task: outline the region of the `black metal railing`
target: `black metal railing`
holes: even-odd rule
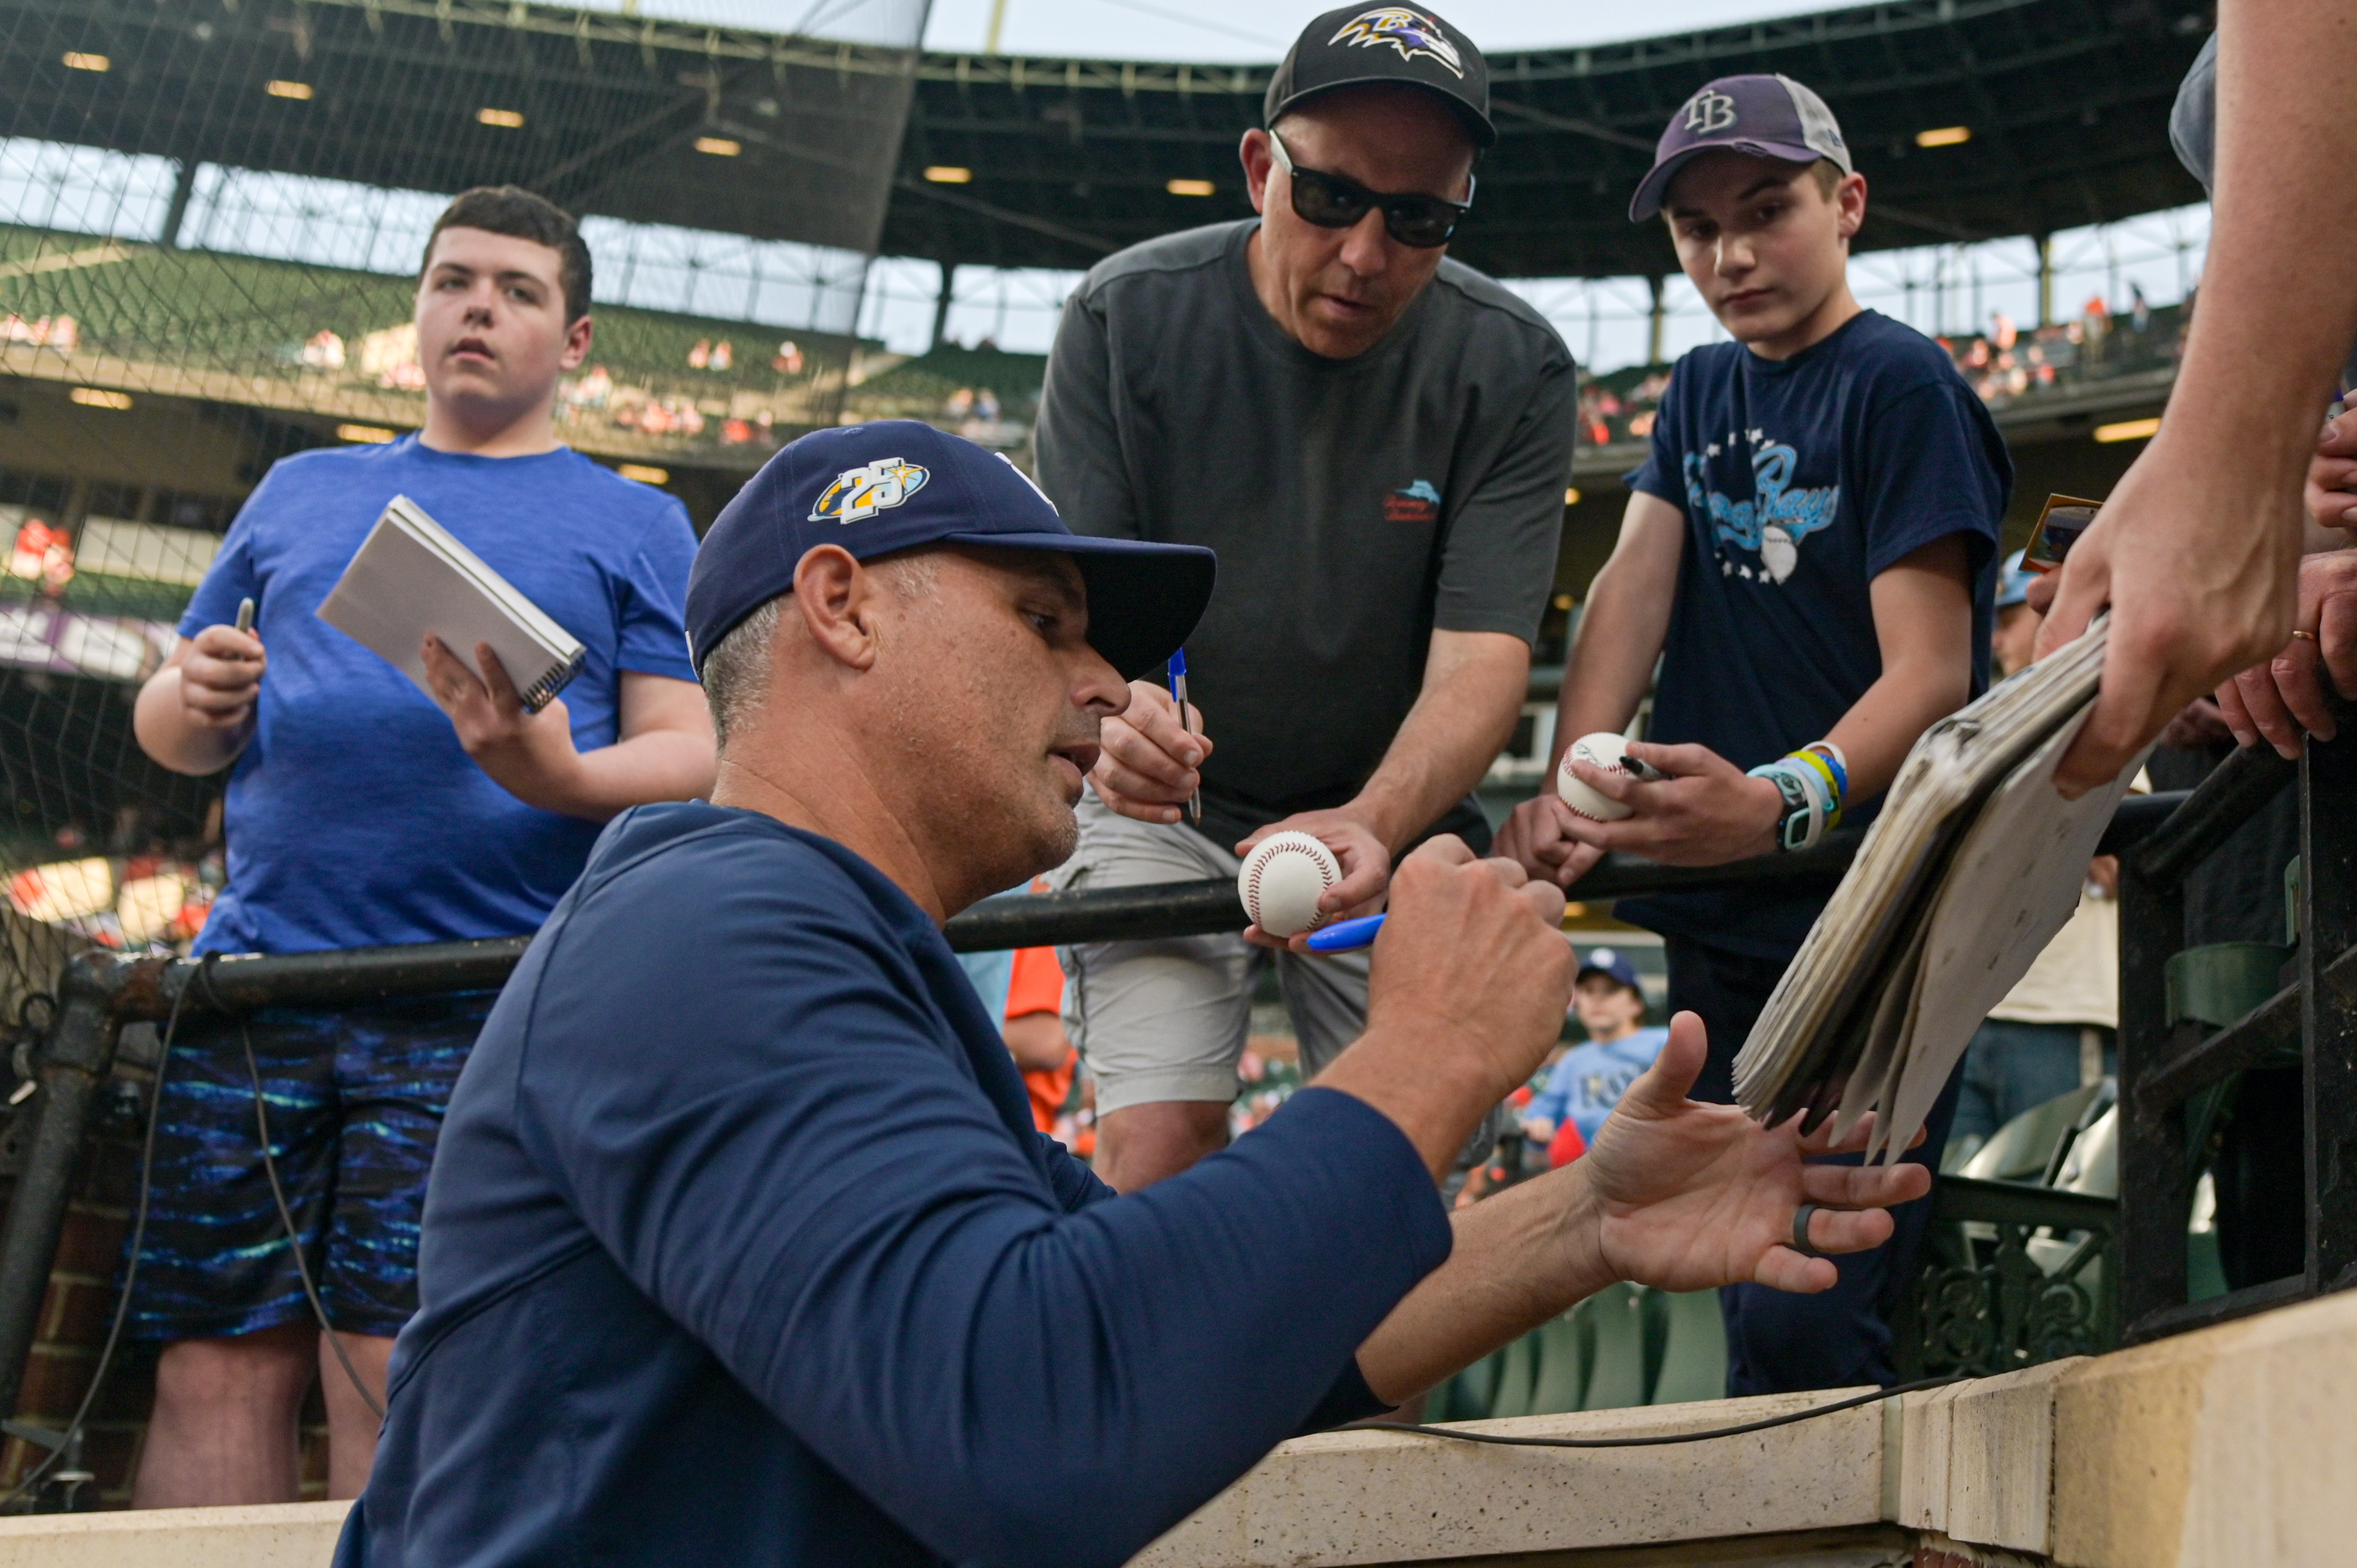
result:
[[[268,1005],[330,1005],[409,995],[485,990],[502,984],[531,940],[516,938],[287,955],[239,955],[202,961],[88,950],[70,961],[59,983],[50,1023],[31,1058],[34,1094],[16,1113],[16,1185],[0,1237],[0,1412],[14,1412],[44,1292],[60,1238],[79,1155],[99,1112],[124,1026],[206,1014],[244,1012]],[[944,931],[953,950],[969,951],[1235,931],[1248,923],[1232,879],[990,898],[950,919]],[[1840,830],[1812,850],[1705,868],[1664,866],[1626,855],[1608,855],[1569,891],[1575,898],[1595,899],[1672,889],[1838,877],[1854,857],[1863,832]],[[2117,853],[2158,829],[2184,797],[2154,795],[2124,801],[2104,842],[2104,853]]]
[[[2167,823],[2123,860],[2120,1049],[2120,1301],[2124,1337],[2132,1344],[2357,1284],[2357,746],[2344,709],[2341,739],[2309,743],[2297,765],[2258,746],[2230,755]],[[2213,1144],[2209,1132],[2241,1073],[2275,1065],[2298,1067],[2302,1082],[2305,1264],[2301,1273],[2190,1303],[2187,1224],[2194,1187]],[[2169,962],[2184,950],[2185,881],[2234,831],[2287,789],[2298,789],[2300,820],[2290,983],[2233,1022],[2213,1029],[2170,1005]]]

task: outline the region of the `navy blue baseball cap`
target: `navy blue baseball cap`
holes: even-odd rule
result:
[[[834,542],[860,561],[936,542],[1060,553],[1073,557],[1089,596],[1089,642],[1127,680],[1150,674],[1181,646],[1207,607],[1217,564],[1209,548],[1073,534],[1036,484],[1005,457],[919,421],[884,421],[819,430],[799,438],[774,456],[723,510],[697,550],[687,591],[684,619],[692,662],[700,675],[712,648],[762,604],[791,590],[798,563],[813,546]]]
[[[1629,958],[1609,947],[1598,947],[1589,950],[1582,961],[1575,982],[1585,981],[1590,974],[1603,974],[1641,996],[1643,993],[1637,971]]]
[[[1704,86],[1680,107],[1659,139],[1655,164],[1636,190],[1629,210],[1631,221],[1645,222],[1660,213],[1669,184],[1684,165],[1706,151],[1722,148],[1748,155],[1804,164],[1831,159],[1846,176],[1854,172],[1850,155],[1835,117],[1820,96],[1803,84],[1780,74],[1747,74],[1720,78]]]

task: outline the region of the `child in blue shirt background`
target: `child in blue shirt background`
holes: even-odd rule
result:
[[[1599,947],[1589,951],[1575,982],[1574,1008],[1588,1039],[1569,1048],[1555,1062],[1522,1118],[1530,1147],[1544,1149],[1554,1143],[1566,1118],[1577,1127],[1582,1145],[1590,1144],[1629,1085],[1651,1067],[1668,1036],[1665,1026],[1643,1027],[1647,1004],[1633,964],[1612,949]]]

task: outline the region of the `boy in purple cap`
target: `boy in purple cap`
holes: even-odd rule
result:
[[[1631,751],[1672,777],[1652,784],[1580,767],[1580,777],[1634,809],[1610,824],[1576,815],[1549,791],[1518,808],[1499,849],[1566,886],[1609,850],[1699,866],[1813,845],[1835,824],[1862,822],[1921,731],[1984,687],[1989,650],[1992,568],[2012,469],[1994,424],[1937,344],[1857,303],[1846,280],[1847,252],[1866,217],[1867,188],[1824,101],[1789,77],[1750,74],[1711,81],[1675,112],[1630,209],[1635,221],[1662,214],[1686,275],[1735,341],[1694,349],[1675,368],[1612,555],[1593,583],[1561,695],[1557,744],[1628,725],[1661,661],[1648,739]],[[1663,933],[1671,1010],[1701,1014],[1713,1051],[1696,1094],[1730,1101],[1733,1058],[1831,891],[1830,881],[1800,880],[1622,900],[1620,915]],[[1901,1220],[1900,1245],[1843,1273],[1843,1284],[1816,1302],[1777,1305],[1738,1288],[1727,1292],[1731,1391],[1741,1394],[1892,1380],[1889,1316],[1901,1288],[1921,1210]],[[1951,1092],[1913,1158],[1936,1164],[1953,1104]]]

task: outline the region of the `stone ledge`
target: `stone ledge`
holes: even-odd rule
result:
[[[330,1561],[350,1502],[337,1502],[0,1518],[0,1563],[31,1568],[322,1568]]]

